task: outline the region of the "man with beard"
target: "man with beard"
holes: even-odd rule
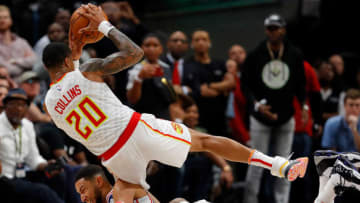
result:
[[[100,166],[94,165],[88,165],[88,166],[81,168],[78,173],[75,179],[75,183],[76,191],[80,194],[82,202],[91,203],[95,202],[98,203],[113,203],[116,198],[116,193],[113,189],[111,184],[105,175],[103,170]],[[129,187],[125,189],[128,193],[132,193],[134,197],[134,203],[147,203],[158,202],[158,200],[149,193],[140,187],[137,187],[133,185],[129,184]]]

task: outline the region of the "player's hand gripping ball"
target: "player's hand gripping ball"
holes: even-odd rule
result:
[[[89,44],[97,42],[103,38],[104,37],[103,33],[99,32],[97,29],[89,30],[84,30],[83,32],[79,32],[80,30],[85,28],[89,26],[90,21],[87,17],[82,14],[88,11],[82,6],[75,10],[72,15],[70,21],[70,29],[69,34],[72,35],[73,39],[77,41],[82,44]],[[105,18],[107,21],[108,19],[106,15],[100,7],[98,7]]]

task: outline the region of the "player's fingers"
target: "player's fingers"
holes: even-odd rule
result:
[[[93,5],[95,4],[88,3],[88,6],[92,9],[97,9],[97,6]]]
[[[89,26],[79,29],[78,33],[81,34],[87,31],[92,31],[96,30],[94,29]]]

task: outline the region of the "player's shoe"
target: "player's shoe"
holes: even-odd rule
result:
[[[343,156],[345,158],[355,165],[356,167],[360,167],[360,153],[354,152],[346,152],[340,153],[335,151],[329,150],[318,150],[314,152],[314,160],[316,167],[317,172],[319,176],[324,176],[329,177],[331,172],[331,169],[339,156]]]
[[[295,160],[289,160],[279,156],[276,156],[272,165],[271,172],[272,175],[285,178],[290,181],[294,181],[298,177],[303,178],[305,175],[307,168],[308,162],[308,158],[306,157],[299,158]]]
[[[357,168],[348,160],[341,156],[339,156],[334,165],[332,169],[330,177],[328,183],[331,182],[334,186],[336,195],[340,195],[344,191],[347,189],[355,189],[359,191],[360,191],[360,174]]]

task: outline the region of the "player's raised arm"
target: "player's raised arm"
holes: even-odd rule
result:
[[[103,75],[113,74],[125,69],[133,65],[139,61],[142,57],[143,53],[142,49],[138,46],[124,34],[109,23],[102,14],[101,7],[96,6],[92,4],[82,5],[85,11],[80,13],[89,19],[89,25],[78,32],[98,30],[103,33],[106,37],[110,38],[120,51],[106,57],[105,59],[101,59],[97,58],[86,61],[79,69],[83,72],[95,72],[99,73]]]

